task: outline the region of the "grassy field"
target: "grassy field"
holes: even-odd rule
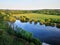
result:
[[[39,14],[29,13],[31,14],[27,13],[29,14],[13,14],[13,16],[17,16],[17,17],[21,16],[25,16],[31,19],[47,19],[45,18],[49,19],[47,18],[59,19],[60,21],[60,16],[54,15],[49,15],[43,14]]]

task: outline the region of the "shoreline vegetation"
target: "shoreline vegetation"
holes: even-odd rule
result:
[[[22,21],[23,20],[26,20],[24,19],[29,20],[33,20],[31,21],[35,20],[33,21],[39,21],[44,20],[46,23],[46,21],[49,22],[50,21],[54,23],[60,23],[60,16],[55,15],[51,15],[41,14],[31,13],[27,13],[29,14],[13,14],[13,16],[19,19],[20,17]]]
[[[14,17],[22,22],[30,22],[30,23],[34,22],[34,24],[37,24],[38,22],[42,25],[45,24],[47,26],[54,26],[52,27],[57,26],[55,27],[60,28],[60,16],[55,15],[51,15],[41,14],[29,13],[27,14],[13,14],[13,18]]]

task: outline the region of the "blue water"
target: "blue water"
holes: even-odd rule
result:
[[[42,42],[43,42],[53,45],[60,45],[60,29],[58,28],[49,26],[41,25],[38,23],[35,25],[33,21],[31,25],[29,22],[23,23],[18,20],[16,20],[16,22],[14,24],[15,28],[17,26],[27,31],[32,33],[35,38],[37,38]]]

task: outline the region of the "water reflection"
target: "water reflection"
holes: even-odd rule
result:
[[[60,24],[56,24],[56,27],[59,28],[60,28]]]
[[[50,26],[54,27],[57,26],[55,27],[60,28],[60,23],[40,23],[39,21],[40,26],[41,25]],[[35,25],[38,23],[37,21],[35,22],[32,20],[30,20],[29,22],[31,25],[33,21]],[[29,21],[25,21],[20,20],[20,22],[25,23]]]
[[[53,27],[49,26],[45,26],[44,24],[42,25],[39,24],[41,23],[37,23],[35,26],[34,22],[31,22],[31,25],[30,22],[26,22],[25,24],[25,22],[23,23],[18,20],[16,20],[16,22],[14,24],[15,28],[16,26],[16,25],[21,28],[27,31],[32,33],[34,37],[39,39],[41,42],[45,42],[53,45],[60,45],[60,29],[56,28],[55,24],[53,24],[54,26]]]
[[[52,27],[56,26],[56,23],[46,23],[45,26],[52,26]]]

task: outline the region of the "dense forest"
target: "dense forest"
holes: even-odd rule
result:
[[[44,14],[55,15],[60,15],[60,9],[47,9],[35,10],[8,10],[0,9],[0,12],[10,13],[15,14],[19,14],[30,13],[35,13]]]

